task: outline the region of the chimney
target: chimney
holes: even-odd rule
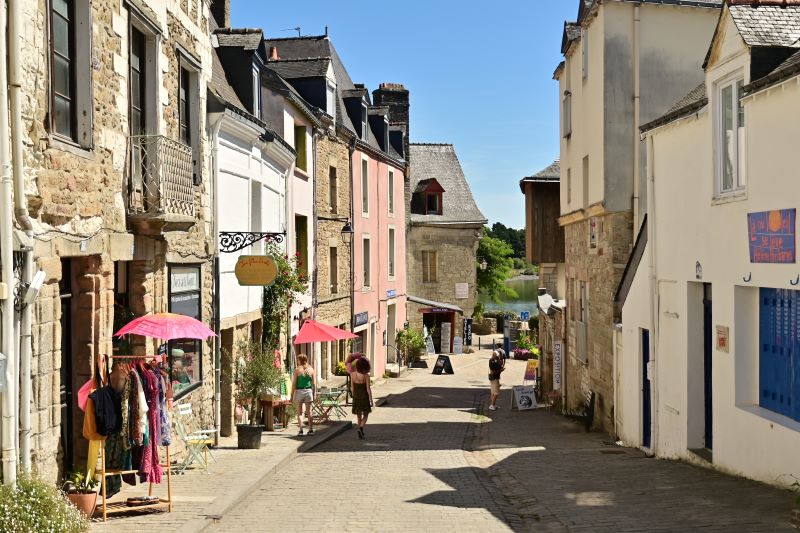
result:
[[[219,28],[230,28],[231,24],[230,13],[230,0],[211,0],[210,13]]]
[[[409,152],[408,148],[410,131],[409,118],[410,101],[409,96],[409,92],[402,84],[396,83],[381,83],[378,89],[373,91],[373,105],[378,106],[387,106],[389,109],[388,117],[390,126],[401,127],[405,132],[403,146],[403,153],[408,161]]]
[[[278,52],[278,50],[276,46],[271,46],[269,52],[269,60],[279,60],[280,58]]]

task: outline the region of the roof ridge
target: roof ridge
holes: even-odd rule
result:
[[[258,28],[236,28],[228,27],[226,28],[218,28],[214,30],[214,33],[219,34],[249,34],[262,33],[263,35],[263,30]]]
[[[310,36],[288,37],[275,37],[265,38],[265,40],[270,41],[276,41],[299,40],[311,40],[328,39],[328,35],[320,35],[316,36]]]
[[[453,144],[451,143],[423,143],[411,142],[410,145],[415,146],[453,146]]]
[[[282,63],[295,62],[315,61],[320,60],[332,60],[332,56],[316,56],[318,57],[296,58],[287,58],[269,59],[268,62],[271,63],[277,63],[284,62]]]

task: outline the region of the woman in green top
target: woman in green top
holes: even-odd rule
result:
[[[304,405],[309,427],[308,435],[314,434],[313,425],[312,404],[315,394],[315,374],[313,369],[308,363],[307,355],[299,354],[297,358],[298,365],[294,372],[293,380],[294,400],[296,408],[299,430],[299,435],[303,435],[302,411]]]

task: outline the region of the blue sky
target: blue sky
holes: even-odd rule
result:
[[[303,35],[323,35],[327,25],[333,42],[354,82],[366,84],[372,91],[381,82],[402,82],[411,92],[411,142],[442,142],[454,144],[477,203],[491,223],[498,221],[515,228],[524,228],[524,202],[518,186],[519,179],[545,167],[558,157],[558,108],[557,85],[551,76],[559,61],[563,21],[576,17],[578,0],[498,0],[492,3],[460,0],[407,0],[396,2],[310,0],[274,2],[259,0],[232,0],[232,26],[262,28],[267,36],[276,37],[297,35],[297,31],[282,31],[299,26]]]

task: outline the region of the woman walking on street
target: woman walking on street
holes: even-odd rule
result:
[[[364,426],[366,423],[373,404],[369,373],[371,367],[369,361],[365,358],[360,358],[355,361],[355,371],[351,375],[351,381],[353,401],[352,412],[357,416],[358,436],[360,439],[364,439]]]
[[[316,383],[314,370],[308,363],[307,355],[301,354],[297,356],[298,367],[295,369],[293,379],[294,401],[296,408],[298,423],[300,429],[298,435],[304,435],[303,427],[302,414],[304,405],[309,427],[308,435],[314,434],[313,424],[312,405],[315,394]]]
[[[489,361],[489,374],[488,376],[491,389],[489,410],[493,411],[497,409],[496,404],[500,391],[500,376],[504,369],[504,362],[497,350],[494,350]]]

